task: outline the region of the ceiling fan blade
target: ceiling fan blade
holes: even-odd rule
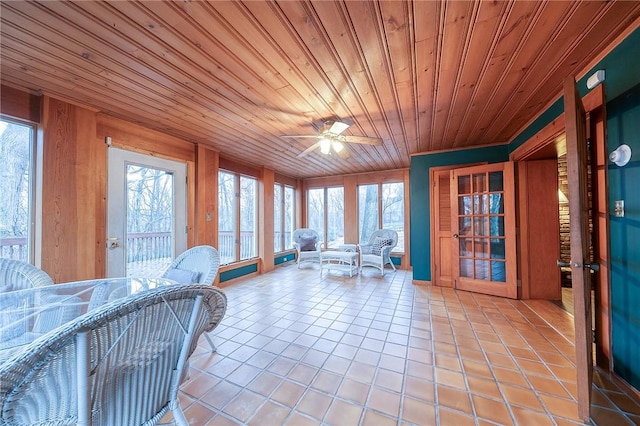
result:
[[[349,158],[350,156],[348,151],[341,142],[336,141],[332,143],[332,148],[333,150],[340,158],[345,159]],[[341,144],[341,146],[337,148],[336,144]]]
[[[319,141],[317,142],[306,149],[297,156],[299,158],[306,156],[308,154],[318,147],[319,147],[320,143]]]
[[[283,135],[279,137],[286,138],[317,138],[320,136],[316,135]]]
[[[372,145],[382,145],[382,139],[378,138],[368,137],[362,136],[358,136],[344,135],[346,136],[341,136],[337,139],[343,142],[363,144]]]
[[[331,125],[331,126],[328,132],[329,133],[336,135],[338,135],[345,131],[350,125],[343,122],[337,121]]]

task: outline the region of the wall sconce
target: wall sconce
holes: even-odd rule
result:
[[[632,152],[631,153],[631,149],[628,145],[624,144],[619,146],[616,150],[612,151],[609,156],[609,160],[617,165],[617,166],[622,167],[626,165],[630,161]]]

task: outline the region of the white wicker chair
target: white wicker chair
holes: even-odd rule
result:
[[[392,230],[382,229],[374,231],[370,237],[368,244],[359,244],[360,260],[360,271],[365,266],[369,266],[374,267],[380,270],[382,276],[384,276],[385,265],[390,264],[395,272],[395,266],[391,260],[390,255],[393,248],[397,245],[398,237],[397,231]]]
[[[220,257],[218,252],[214,247],[206,245],[201,245],[190,248],[179,255],[170,265],[161,278],[173,279],[181,284],[195,283],[213,285],[219,269],[220,261]],[[216,352],[216,347],[209,335],[205,333],[205,337],[209,344],[212,352]],[[194,274],[197,275],[194,279]]]
[[[54,284],[52,278],[44,271],[26,262],[10,259],[0,258],[0,292],[13,291],[33,287],[45,286]]]
[[[206,245],[201,245],[190,248],[179,255],[170,265],[161,277],[166,278],[170,278],[187,275],[192,279],[174,279],[183,284],[192,283],[208,284],[212,285],[217,275],[220,263],[220,257],[218,252],[214,247]],[[194,272],[197,276],[193,279]]]
[[[148,425],[156,423],[171,409],[178,425],[188,424],[178,402],[178,389],[187,359],[196,348],[198,338],[203,332],[212,330],[223,318],[226,308],[226,296],[219,289],[203,285],[175,285],[160,287],[109,303],[85,314],[54,330],[27,346],[0,365],[0,423],[19,426],[76,424],[81,425]]]
[[[315,230],[308,228],[300,228],[293,231],[292,238],[293,244],[297,252],[297,266],[299,269],[302,262],[308,262],[321,263],[321,247],[319,234]],[[303,244],[308,238],[315,239],[315,243],[313,246],[313,250],[304,250]]]

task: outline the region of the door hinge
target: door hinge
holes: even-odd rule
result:
[[[189,233],[188,232],[188,226],[185,226],[185,234]]]

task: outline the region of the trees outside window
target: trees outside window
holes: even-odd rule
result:
[[[327,240],[326,248],[338,248],[338,246],[344,244],[344,187],[333,187],[331,188],[327,188],[327,229],[325,242]]]
[[[34,181],[33,177],[34,163],[33,149],[35,144],[34,130],[32,126],[13,121],[1,119],[0,124],[0,162],[2,166],[0,170],[0,220],[0,257],[20,260],[28,262],[32,261],[33,243],[31,225],[33,221],[34,208],[33,201]]]
[[[240,207],[239,211],[240,215],[240,260],[250,259],[257,256],[257,244],[258,240],[257,235],[257,179],[241,175],[240,180]]]
[[[257,246],[257,179],[219,170],[219,186],[218,190],[219,206],[218,210],[219,228],[218,249],[221,259],[221,263],[225,264],[256,257]]]
[[[320,235],[321,243],[324,242],[325,219],[324,221],[325,213],[325,205],[324,188],[308,189],[307,206],[307,227],[315,230]]]
[[[361,243],[367,243],[372,233],[378,229],[391,229],[398,232],[398,243],[393,252],[404,252],[404,186],[402,182],[394,182],[392,183],[383,183],[368,185],[359,185],[358,191],[359,233]]]
[[[315,188],[308,191],[307,211],[308,227],[317,231],[325,248],[335,248],[344,243],[344,187],[330,187],[328,188]]]
[[[283,184],[276,183],[274,186],[274,252],[279,252],[293,248],[293,243],[291,239],[293,230],[294,218],[294,188]]]

